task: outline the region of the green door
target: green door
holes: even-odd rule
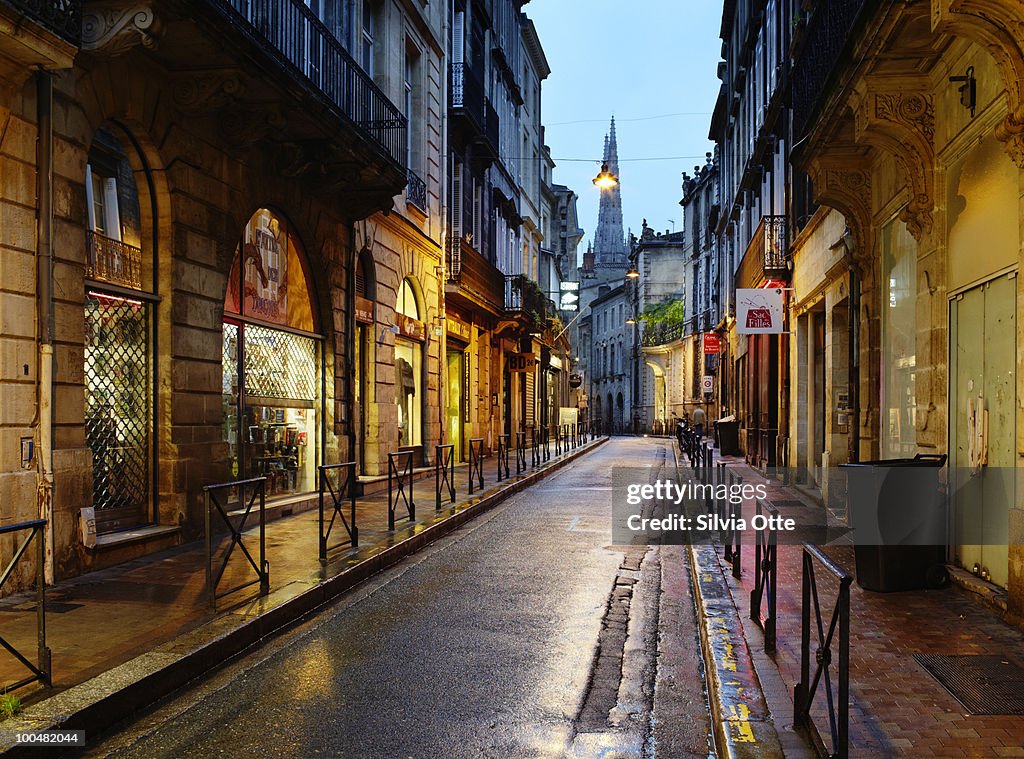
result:
[[[950,337],[951,341],[950,438],[953,472],[954,529],[959,562],[965,569],[986,571],[994,584],[1006,587],[1008,579],[1008,518],[1014,495],[1015,388],[1016,344],[1016,273],[997,278],[957,296],[951,303]],[[987,424],[987,434],[981,432]]]

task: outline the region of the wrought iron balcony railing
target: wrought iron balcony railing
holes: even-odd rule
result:
[[[484,120],[484,136],[486,144],[496,157],[500,155],[500,122],[496,111],[489,100],[485,103]]]
[[[447,241],[446,262],[447,276],[448,282],[458,283],[461,277],[462,267],[461,237],[449,230]]]
[[[81,0],[2,0],[3,3],[38,23],[57,36],[76,47],[81,47],[82,23]]]
[[[473,69],[467,63],[452,63],[450,69],[451,79],[450,83],[451,101],[451,106],[453,110],[462,112],[474,122],[477,128],[482,130],[485,125],[485,100],[483,84]]]
[[[87,248],[86,277],[134,289],[141,289],[141,250],[136,247],[91,231],[87,231]]]
[[[505,275],[505,310],[509,312],[520,312],[529,315],[538,323],[544,321],[546,310],[546,299],[537,284],[525,275],[520,274],[516,275]]]
[[[792,80],[792,92],[794,132],[797,137],[805,134],[808,123],[828,94],[828,84],[833,74],[841,64],[844,54],[851,43],[865,8],[872,4],[872,0],[830,0],[816,3],[809,20],[805,34],[805,42],[794,64]]]
[[[359,66],[338,40],[302,0],[212,0],[230,17],[251,29],[272,56],[308,82],[314,91],[334,111],[353,124],[398,166],[405,167],[407,119]]]
[[[426,185],[416,172],[408,168],[407,173],[406,198],[407,202],[417,208],[425,214],[428,212],[428,205]]]
[[[686,335],[686,322],[674,324],[660,324],[652,327],[648,327],[644,330],[641,342],[644,347],[653,347],[667,344],[680,339]]]
[[[758,287],[765,279],[784,278],[789,275],[788,233],[787,216],[764,216],[753,234],[737,270],[736,279],[737,287]]]

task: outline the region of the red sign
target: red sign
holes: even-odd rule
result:
[[[424,341],[426,332],[423,322],[407,317],[400,313],[395,313],[395,319],[396,323],[402,336],[419,341]]]
[[[720,337],[714,333],[703,333],[703,354],[718,354],[721,348],[720,343]]]
[[[358,295],[356,296],[355,311],[356,320],[363,323],[374,323],[374,302]]]

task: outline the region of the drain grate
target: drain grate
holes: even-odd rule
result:
[[[1004,657],[991,655],[932,655],[916,654],[915,658],[969,713],[979,715],[1024,715],[1024,669]]]

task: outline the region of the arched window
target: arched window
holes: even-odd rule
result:
[[[149,247],[145,256],[141,245],[152,241],[151,217],[142,213],[140,190],[145,201],[153,197],[144,162],[122,133],[104,127],[95,132],[86,167],[87,244],[84,308],[84,355],[85,437],[92,456],[93,484],[92,500],[98,532],[108,532],[154,521],[152,458],[154,384],[151,355],[153,322],[156,299],[153,289],[154,251]],[[135,180],[137,176],[143,178],[141,189]]]
[[[263,207],[251,217],[237,246],[226,292],[222,359],[223,381],[224,432],[232,460],[232,475],[246,477],[266,476],[268,496],[315,490],[319,432],[323,411],[320,389],[322,384],[321,339],[315,332],[316,323],[304,250],[283,216]]]
[[[420,318],[421,311],[415,287],[411,279],[407,278],[401,282],[397,293],[395,309],[395,322],[398,330],[395,342],[395,401],[397,408],[398,442],[400,447],[418,446],[422,444],[422,416],[423,396],[422,387],[424,326]]]

